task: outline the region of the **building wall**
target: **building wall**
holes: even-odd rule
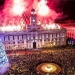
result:
[[[66,30],[64,29],[61,29],[57,30],[53,30],[45,31],[47,30],[41,31],[37,32],[39,31],[33,32],[25,32],[27,31],[23,32],[10,32],[6,33],[5,31],[5,33],[1,33],[2,35],[0,37],[3,43],[5,50],[9,50],[14,49],[12,50],[19,49],[33,49],[33,42],[36,42],[36,48],[48,47],[57,46],[66,45]]]
[[[70,26],[66,25],[61,26],[67,30],[66,34],[68,41],[67,39],[68,44],[74,45],[75,43],[75,26],[71,25]]]
[[[7,32],[0,32],[0,37],[3,43],[5,50],[10,50],[14,49],[12,50],[19,49],[33,49],[35,44],[36,48],[49,47],[57,46],[66,45],[66,29],[62,28],[58,29],[54,29],[46,30],[43,28],[43,30],[41,25],[37,25],[37,19],[36,14],[34,9],[32,9],[31,12],[30,21],[30,25],[29,25],[25,28],[28,28],[24,31],[15,31],[9,32],[11,31]]]

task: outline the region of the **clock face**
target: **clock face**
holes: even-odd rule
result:
[[[36,12],[31,12],[31,14],[36,14]]]
[[[32,21],[35,22],[34,18]]]

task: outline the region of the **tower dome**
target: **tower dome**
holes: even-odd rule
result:
[[[36,14],[35,9],[31,9],[31,14],[34,14],[32,15]]]
[[[35,9],[31,9],[31,12],[35,12]]]

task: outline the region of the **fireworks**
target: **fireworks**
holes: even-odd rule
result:
[[[22,15],[22,13],[26,10],[25,5],[26,5],[24,1],[22,0],[13,0],[13,5],[12,10],[15,15],[20,15],[18,16]]]
[[[48,24],[52,22],[60,15],[62,15],[60,13],[56,13],[54,10],[47,6],[47,2],[49,1],[45,0],[39,0],[41,1],[35,0],[6,0],[4,6],[4,10],[3,8],[2,12],[0,16],[1,20],[0,21],[0,25],[4,27],[3,28],[4,30],[7,25],[9,29],[10,25],[11,27],[15,27],[20,26],[21,28],[22,24],[22,22],[23,24],[24,22],[23,27],[30,24],[30,20],[29,22],[30,18],[30,13],[32,8],[34,8],[36,12],[37,18],[37,23],[40,22],[40,24]],[[21,30],[20,27],[19,29]]]
[[[40,0],[40,2],[38,4],[38,14],[42,16],[48,16],[50,11],[47,5],[46,6],[47,1],[45,0]]]

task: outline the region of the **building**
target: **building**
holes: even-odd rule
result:
[[[67,43],[70,45],[74,45],[75,43],[75,26],[73,24],[72,26],[72,22],[71,25],[66,24],[62,25],[62,28],[65,28],[67,30],[66,35],[67,39]]]
[[[47,27],[49,28],[47,28],[41,25],[38,25],[37,22],[37,18],[36,13],[34,9],[31,10],[30,25],[27,25],[26,30],[18,31],[13,31],[9,32],[11,31],[6,32],[5,30],[5,32],[1,31],[0,33],[0,37],[3,43],[5,50],[10,50],[14,49],[12,50],[19,49],[31,49],[36,48],[34,49],[39,48],[48,47],[59,46],[66,45],[66,29],[64,28],[60,28],[57,24],[54,29],[53,26],[54,26],[53,24],[51,28]]]

